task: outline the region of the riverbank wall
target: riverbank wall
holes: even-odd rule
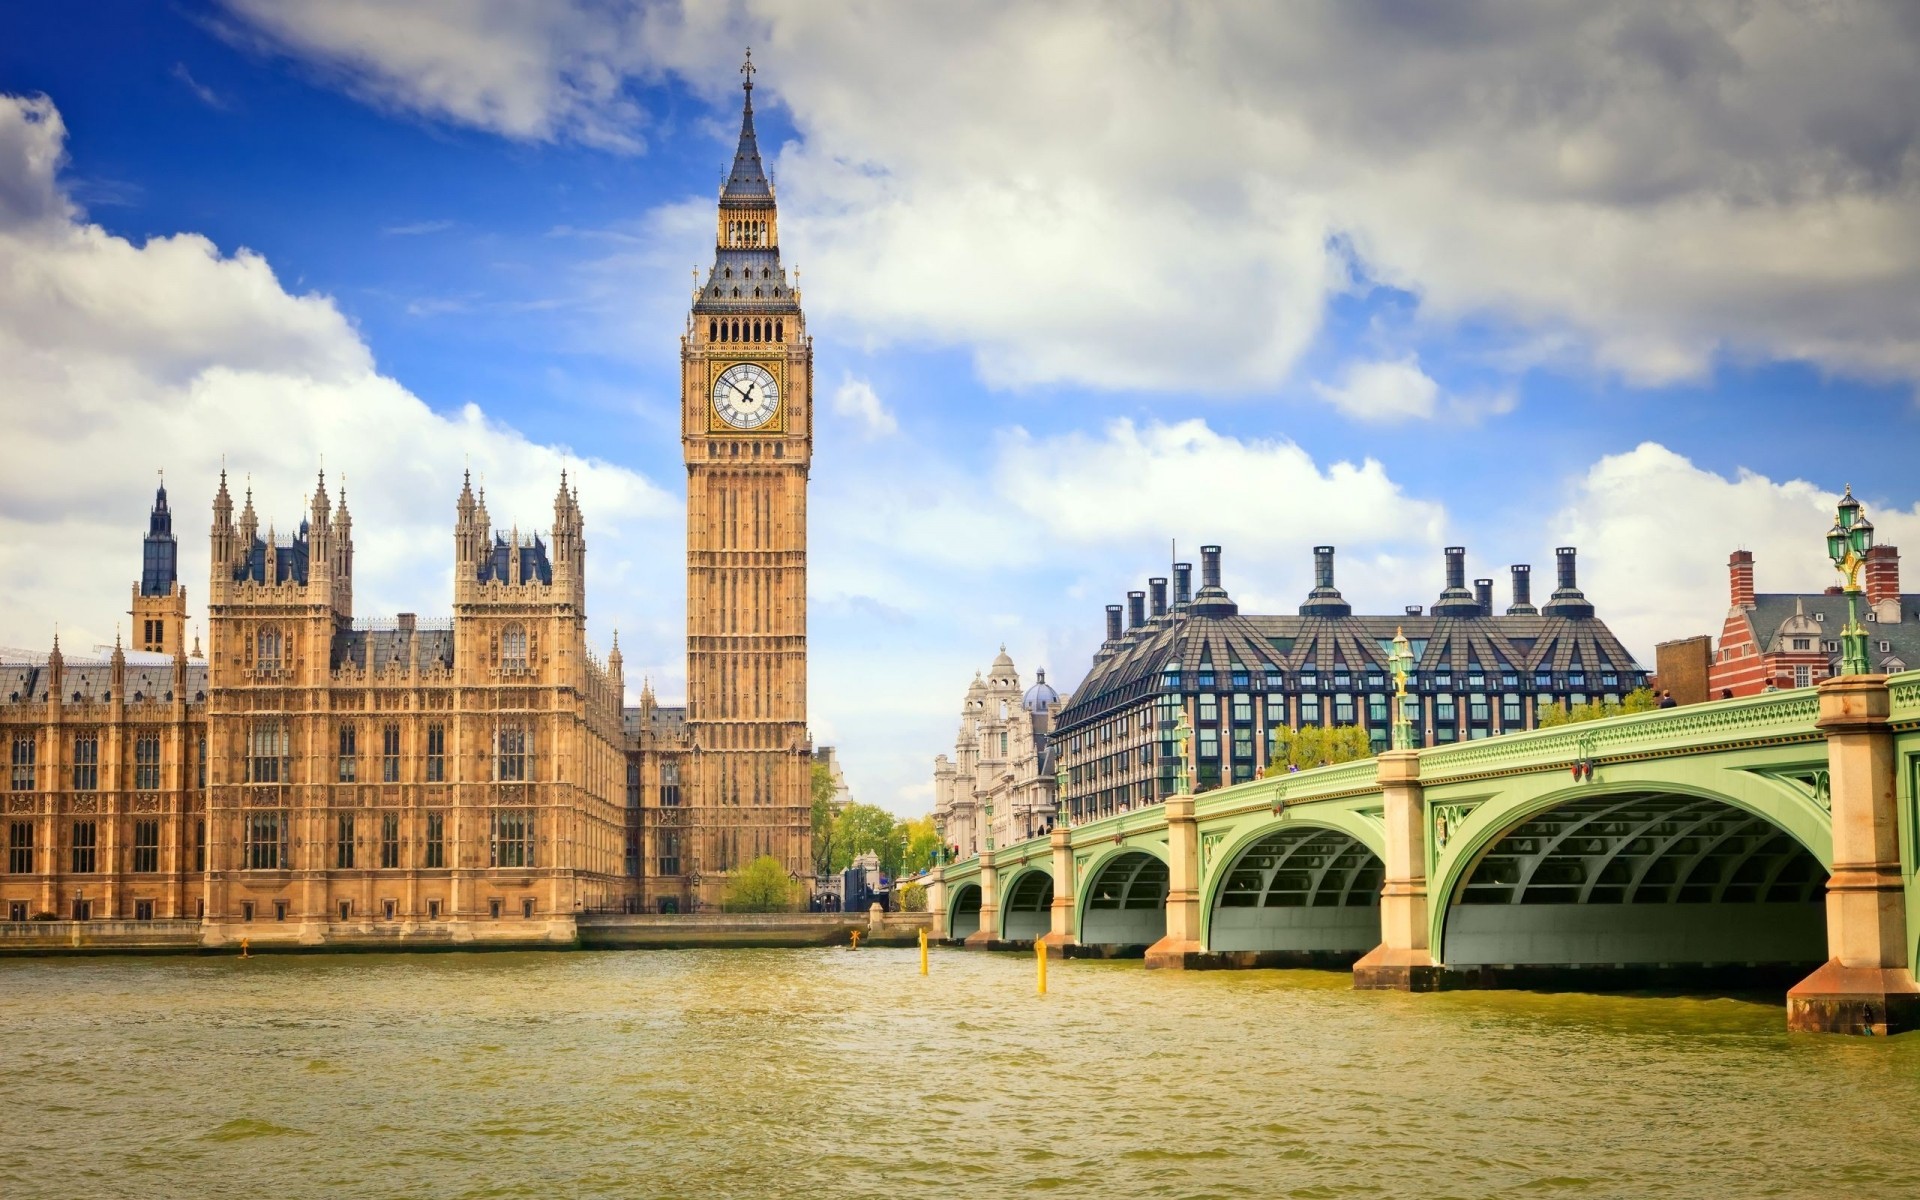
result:
[[[62,956],[78,954],[158,954],[237,953],[244,937],[250,952],[403,952],[448,950],[770,948],[851,944],[857,931],[861,945],[916,945],[920,930],[932,928],[929,913],[813,914],[583,914],[571,919],[542,919],[534,921],[361,922],[318,929],[296,925],[210,926],[198,920],[113,920],[0,922],[0,956]]]

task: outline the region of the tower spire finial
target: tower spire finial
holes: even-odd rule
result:
[[[751,59],[751,48],[747,47],[745,53],[745,60],[739,72],[743,75],[743,88],[747,95],[747,102],[749,109],[751,102],[751,91],[753,87],[753,77],[757,70]]]

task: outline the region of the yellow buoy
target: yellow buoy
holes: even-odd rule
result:
[[[859,944],[860,931],[856,929],[851,931],[851,949],[857,949]]]
[[[243,938],[241,944],[241,952],[240,957],[244,959],[250,957],[249,943],[248,939]]]
[[[1037,994],[1045,996],[1047,989],[1047,955],[1045,942],[1036,938],[1035,945],[1037,964]]]
[[[920,928],[918,935],[920,963],[919,964],[920,974],[924,976],[928,975],[928,938],[926,928]]]

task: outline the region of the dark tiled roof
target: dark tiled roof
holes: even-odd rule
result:
[[[452,668],[454,655],[454,635],[451,629],[414,629],[349,630],[336,634],[333,642],[330,667],[337,669],[349,663],[360,669],[372,669],[376,674],[395,668],[405,670],[412,654],[411,641],[419,641],[419,661],[422,668]]]
[[[652,709],[650,726],[646,729],[656,736],[674,737],[684,733],[686,722],[686,707],[656,706]],[[637,740],[643,731],[641,707],[628,706],[622,710],[623,730],[630,742]]]
[[[1475,664],[1487,671],[1567,671],[1577,664],[1585,671],[1631,674],[1638,670],[1629,652],[1600,620],[1521,615],[1455,618],[1426,615],[1321,617],[1313,616],[1207,616],[1191,611],[1153,620],[1130,635],[1113,655],[1099,660],[1074,693],[1059,721],[1061,729],[1109,712],[1155,691],[1163,667],[1176,660],[1183,668],[1183,691],[1197,691],[1193,670],[1206,661],[1213,665],[1219,690],[1225,691],[1235,662],[1257,677],[1269,663],[1291,675],[1307,667],[1326,673],[1342,665],[1358,673],[1374,666],[1385,672],[1391,639],[1402,630],[1414,645],[1420,674],[1445,669],[1463,673]]]
[[[1772,644],[1781,626],[1802,610],[1817,622],[1821,640],[1837,644],[1847,620],[1847,601],[1844,594],[1813,593],[1809,594],[1758,594],[1748,617],[1757,643],[1763,653],[1779,649]],[[1910,594],[1901,596],[1901,619],[1898,623],[1867,622],[1868,609],[1863,600],[1861,607],[1862,624],[1868,634],[1868,658],[1871,669],[1878,670],[1891,658],[1901,665],[1894,669],[1911,669],[1920,665],[1920,595]],[[1828,655],[1837,662],[1840,654],[1835,650]],[[1883,641],[1889,645],[1886,651],[1879,649]]]
[[[52,673],[45,663],[0,662],[0,703],[45,703]],[[125,669],[123,699],[129,702],[166,702],[172,700],[174,673],[171,663],[129,662]],[[63,670],[63,698],[68,702],[96,703],[111,700],[112,672],[111,664],[89,662],[66,665]],[[204,662],[189,662],[186,669],[186,700],[193,702],[204,700],[207,687],[207,668]]]

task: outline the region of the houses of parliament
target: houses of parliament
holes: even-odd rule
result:
[[[454,592],[450,617],[355,615],[353,517],[321,476],[291,536],[265,531],[249,490],[237,511],[223,470],[212,501],[206,647],[187,648],[187,594],[178,577],[174,512],[164,483],[154,497],[131,609],[134,643],[104,661],[68,662],[56,637],[47,656],[0,664],[0,741],[9,757],[0,824],[0,918],[195,920],[205,943],[572,941],[583,912],[682,912],[718,907],[735,870],[769,854],[804,884],[811,874],[810,759],[806,709],[806,503],[812,444],[812,353],[798,294],[781,265],[775,193],[756,148],[749,61],[739,147],[719,195],[715,256],[681,336],[682,441],[687,471],[687,706],[661,706],[646,687],[630,708],[617,638],[604,662],[588,650],[586,516],[562,475],[546,537],[496,530],[470,480],[452,481]]]

